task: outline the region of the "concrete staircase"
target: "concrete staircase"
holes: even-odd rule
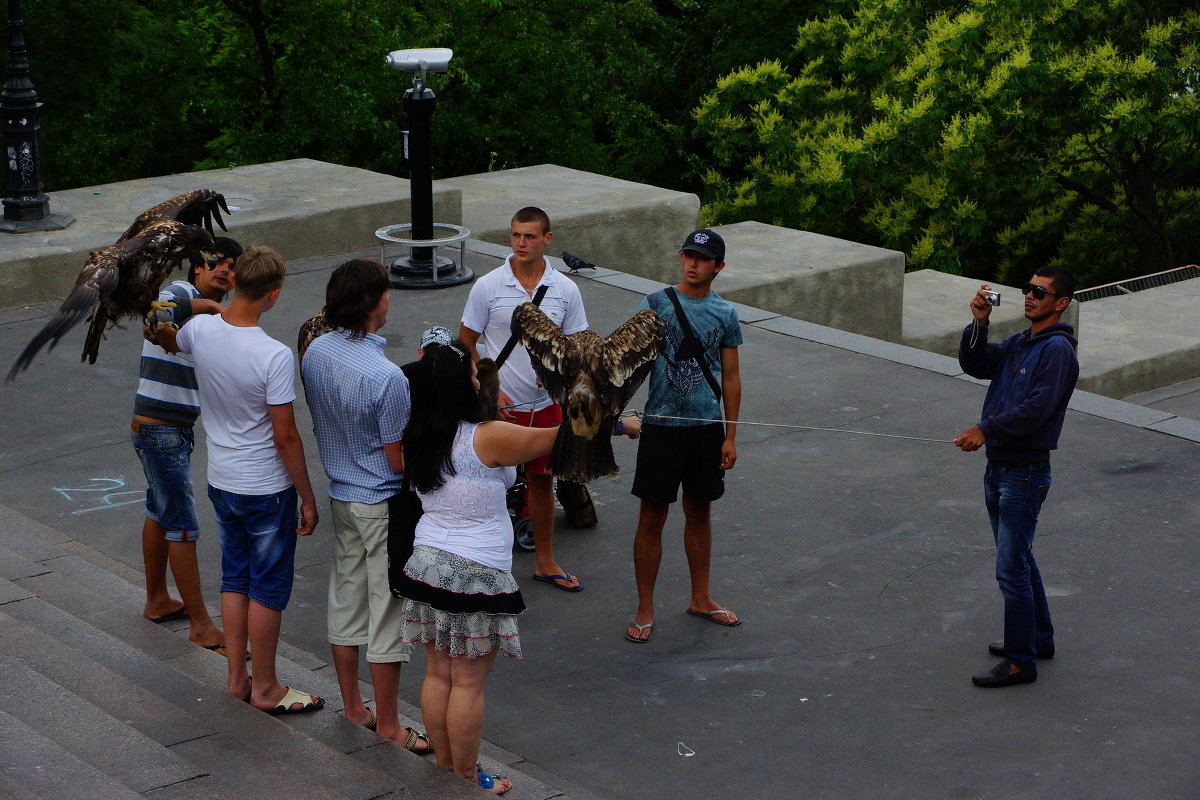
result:
[[[432,758],[417,757],[342,717],[339,693],[333,677],[309,669],[323,662],[285,645],[278,663],[281,681],[324,696],[327,707],[315,713],[273,718],[225,694],[225,658],[188,643],[185,621],[160,625],[142,619],[142,589],[105,568],[106,557],[70,540],[45,538],[48,529],[7,509],[0,517],[0,797],[16,800],[124,800],[136,798],[215,800],[336,800],[378,798],[481,798],[485,791],[438,768]],[[564,798],[563,793],[513,769],[519,758],[484,742],[483,762],[488,772],[508,774],[515,784],[509,798]]]

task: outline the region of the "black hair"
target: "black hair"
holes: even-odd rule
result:
[[[235,263],[244,251],[241,245],[233,239],[226,237],[218,237],[214,239],[214,246],[213,251],[214,255],[218,254],[231,259]],[[187,280],[190,283],[195,284],[197,266],[192,265],[189,269]]]
[[[443,486],[447,478],[456,474],[452,461],[453,443],[461,422],[475,423],[484,421],[477,391],[472,381],[472,363],[466,346],[457,338],[450,346],[435,346],[426,348],[417,368],[416,378],[411,383],[411,414],[403,438],[406,477],[419,492],[428,492]]]
[[[361,338],[366,335],[369,315],[379,304],[384,294],[391,288],[386,269],[379,262],[367,259],[353,259],[336,268],[329,279],[326,290],[325,315],[329,325],[351,331],[351,338]]]
[[[1050,278],[1057,294],[1061,297],[1072,298],[1075,290],[1075,280],[1073,275],[1067,268],[1054,266],[1048,266],[1038,269],[1034,276]]]

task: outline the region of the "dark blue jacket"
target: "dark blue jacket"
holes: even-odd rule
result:
[[[972,377],[991,380],[979,425],[985,436],[987,457],[993,461],[1016,463],[1048,460],[1050,450],[1056,449],[1067,407],[1078,377],[1077,343],[1070,325],[1059,322],[1030,337],[1030,329],[1010,336],[1000,344],[987,343],[987,327],[981,328],[974,347],[969,346],[974,324],[964,330],[959,351],[960,367]]]

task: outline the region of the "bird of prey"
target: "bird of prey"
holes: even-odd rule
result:
[[[223,232],[228,230],[221,217],[220,210],[231,213],[223,195],[207,188],[198,188],[182,193],[147,210],[137,217],[131,225],[119,239],[118,243],[126,241],[137,236],[147,227],[155,222],[170,220],[205,228],[210,235],[214,235],[213,222],[214,218]]]
[[[581,483],[618,472],[610,439],[615,419],[631,399],[649,372],[651,364],[661,351],[664,334],[663,325],[655,313],[647,309],[639,312],[604,339],[590,329],[567,335],[532,303],[524,303],[513,311],[511,330],[528,353],[534,369],[551,399],[564,407],[564,422],[560,427],[550,458],[550,469],[558,477]]]
[[[303,323],[299,330],[297,342],[297,353],[298,361],[302,363],[305,352],[315,339],[334,329],[326,322],[325,309],[323,309]]]
[[[6,377],[10,382],[30,364],[39,350],[49,342],[51,350],[67,332],[90,315],[90,326],[81,359],[94,364],[107,326],[117,325],[123,317],[143,317],[154,309],[161,286],[167,275],[187,259],[193,267],[214,256],[213,237],[203,228],[176,221],[165,220],[150,223],[134,236],[91,253],[77,279],[74,287],[55,314],[24,349]]]

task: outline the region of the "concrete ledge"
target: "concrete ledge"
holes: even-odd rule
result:
[[[1081,371],[1079,387],[1112,397],[1123,397],[1200,376],[1200,332],[1184,321],[1194,318],[1200,297],[1200,279],[1192,279],[1123,296],[1093,300],[1081,305],[1082,328],[1084,335],[1080,337],[1080,355]]]
[[[536,205],[549,213],[554,237],[547,254],[560,256],[564,248],[602,267],[673,282],[678,275],[678,247],[686,235],[697,226],[700,203],[697,195],[636,183],[552,165],[543,165],[443,179],[434,184],[462,192],[463,223],[477,239],[508,245],[512,214],[523,206]]]
[[[181,192],[198,187],[209,187],[225,195],[228,204],[242,209],[226,218],[230,236],[244,245],[261,244],[272,247],[288,259],[375,249],[374,231],[383,226],[411,221],[408,180],[304,158],[272,163],[135,180],[56,193],[51,197],[55,210],[76,217],[76,222],[65,230],[22,234],[0,234],[0,306],[14,306],[60,299],[68,293],[90,251],[112,244],[140,212]],[[461,223],[461,203],[457,189],[434,185],[434,220],[456,224]]]
[[[900,341],[902,332],[904,257],[902,253],[813,233],[752,222],[714,227],[727,243],[726,266],[713,288],[726,299],[822,325],[894,342]],[[678,279],[677,258],[675,272],[664,279],[674,284]]]
[[[905,274],[903,284],[903,343],[910,346],[956,358],[962,331],[971,319],[967,306],[980,285],[979,280],[926,269]],[[1024,317],[1023,297],[1018,288],[994,284],[993,288],[1001,293],[1001,304],[993,309],[989,324],[989,341],[998,342],[1013,333],[1025,330],[1030,324]],[[1073,325],[1079,334],[1080,303],[1071,303],[1061,321]]]

